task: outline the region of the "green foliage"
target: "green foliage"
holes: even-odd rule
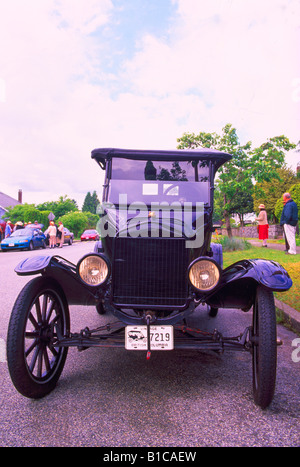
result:
[[[52,212],[55,216],[56,220],[61,216],[62,216],[70,212],[73,212],[78,211],[78,207],[76,201],[69,198],[65,195],[66,196],[60,196],[58,201],[51,201],[40,204],[36,206],[37,209],[41,211],[47,211]]]
[[[223,215],[225,218],[229,236],[231,236],[231,232],[229,218],[232,211],[232,204],[238,194],[243,194],[252,195],[254,190],[253,181],[260,182],[269,181],[275,178],[279,179],[279,174],[275,171],[284,164],[285,152],[295,148],[295,144],[291,143],[285,136],[279,136],[270,139],[257,148],[251,149],[252,143],[249,142],[244,145],[240,145],[236,130],[230,123],[223,128],[221,136],[215,133],[208,133],[202,132],[197,135],[193,134],[185,133],[181,138],[177,139],[179,149],[183,149],[187,148],[192,149],[199,147],[211,148],[223,151],[232,155],[232,159],[219,169],[217,182],[218,188],[223,199]]]
[[[279,179],[272,179],[270,182],[266,181],[259,183],[255,184],[253,199],[254,197],[254,202],[255,210],[258,211],[258,207],[261,203],[265,204],[268,217],[269,221],[275,221],[274,217],[276,216],[278,220],[275,210],[279,211],[278,210],[280,203],[278,203],[278,196],[288,191],[293,184],[297,183],[297,179],[295,174],[293,170],[285,165],[281,168],[277,169],[277,174],[279,175]],[[282,200],[281,202],[281,211],[282,209]]]
[[[61,196],[58,201],[45,202],[36,206],[33,204],[21,204],[9,209],[5,217],[10,219],[12,223],[16,223],[18,221],[25,223],[37,221],[39,223],[43,224],[45,229],[49,226],[49,221],[48,217],[51,211],[55,216],[55,222],[62,220],[64,226],[70,229],[77,238],[86,229],[94,229],[96,226],[99,219],[99,216],[91,212],[79,212],[75,201],[70,199],[65,196]]]
[[[99,199],[98,199],[96,191],[94,191],[92,195],[90,194],[92,193],[88,192],[85,198],[82,208],[82,212],[89,212],[95,214],[96,214],[97,208],[97,207],[99,204]]]
[[[75,237],[79,237],[85,229],[89,229],[90,228],[94,229],[96,226],[98,219],[99,221],[99,216],[91,213],[85,212],[75,211],[77,212],[72,212],[64,215],[60,217],[57,221],[62,221],[63,225],[73,232]]]
[[[29,204],[25,203],[25,204],[16,205],[15,207],[8,209],[8,213],[6,213],[5,217],[9,218],[13,224],[17,222],[17,221],[21,221],[25,223],[37,221],[42,224],[47,225],[48,221],[47,216],[45,217],[45,212],[40,211],[36,208],[34,204]]]
[[[241,237],[231,237],[231,238],[227,236],[218,236],[213,239],[214,243],[218,243],[222,245],[222,248],[224,252],[228,252],[244,250],[251,248],[251,244],[248,241]]]

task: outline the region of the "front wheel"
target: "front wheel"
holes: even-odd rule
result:
[[[56,283],[45,277],[39,277],[30,281],[21,291],[15,302],[10,319],[7,338],[7,357],[8,367],[13,384],[22,395],[29,398],[40,398],[46,395],[54,389],[63,369],[69,348],[58,347],[56,343],[58,336],[68,335],[70,326],[69,309],[62,292]]]
[[[96,306],[97,313],[100,315],[101,315],[105,314],[106,310],[105,311],[104,304],[101,302],[99,302]]]
[[[253,393],[255,403],[263,409],[269,406],[273,398],[275,387],[276,377],[277,355],[276,319],[274,299],[273,292],[262,287],[258,286],[257,289],[255,301],[253,308],[253,320],[252,337],[253,347],[252,355],[253,377]]]
[[[218,308],[214,307],[210,307],[209,305],[209,309],[208,313],[210,317],[216,317],[218,313]]]

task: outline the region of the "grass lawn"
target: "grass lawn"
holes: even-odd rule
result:
[[[293,285],[290,290],[285,292],[275,293],[276,298],[277,298],[300,312],[300,255],[287,255],[282,251],[269,248],[255,247],[251,247],[250,249],[239,251],[227,252],[223,252],[224,268],[242,259],[252,259],[261,258],[275,261],[281,264],[288,272],[293,282]]]

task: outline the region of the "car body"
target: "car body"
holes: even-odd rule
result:
[[[178,350],[210,350],[222,352],[226,349],[249,352],[252,356],[254,402],[262,408],[266,408],[273,398],[276,372],[276,321],[273,291],[286,291],[293,285],[289,275],[281,265],[272,261],[249,259],[237,262],[223,270],[222,245],[212,243],[213,223],[214,182],[218,169],[232,158],[230,154],[204,148],[195,150],[131,150],[112,148],[100,148],[92,151],[92,157],[105,172],[102,201],[99,211],[99,228],[101,240],[95,244],[94,251],[80,259],[76,265],[57,256],[42,256],[26,259],[14,269],[18,275],[39,275],[25,286],[15,302],[8,331],[8,366],[14,386],[26,397],[41,398],[53,389],[62,371],[69,346],[74,346],[81,350],[91,347],[119,347],[131,351],[136,350],[143,351],[149,360],[153,351]],[[252,314],[252,326],[248,326],[237,336],[226,337],[216,329],[210,333],[190,324],[199,305],[203,305],[212,319],[222,307],[222,313],[233,307]],[[70,331],[69,305],[94,305],[99,314],[109,314],[114,321],[92,330],[87,327],[76,333]],[[51,299],[52,318],[45,320],[38,311],[46,297]],[[34,332],[15,334],[14,328],[22,329],[33,322]],[[31,359],[40,354],[39,364]],[[30,349],[20,355],[16,349]]]
[[[37,248],[46,248],[46,237],[39,227],[27,227],[25,228],[16,230],[7,238],[1,241],[1,250],[4,251],[19,249],[26,249],[31,250]]]
[[[74,236],[73,232],[69,232],[71,231],[67,228],[65,227],[63,228],[64,230],[64,243],[68,243],[69,245],[73,245],[72,244],[74,240]]]
[[[99,238],[99,233],[94,229],[89,229],[84,231],[81,236],[81,241],[90,241],[88,240],[98,241],[100,237]]]

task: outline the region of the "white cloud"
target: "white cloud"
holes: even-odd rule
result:
[[[179,16],[173,42],[166,44],[153,37],[144,37],[141,49],[127,66],[128,79],[133,83],[132,88],[143,94],[162,97],[170,93],[185,95],[193,93],[201,97],[207,122],[217,125],[230,121],[257,142],[272,136],[274,132],[284,132],[294,139],[299,125],[299,108],[295,104],[292,85],[296,77],[300,76],[299,45],[300,5],[296,2],[269,1],[261,2],[220,1],[202,2],[191,0],[179,0]]]

